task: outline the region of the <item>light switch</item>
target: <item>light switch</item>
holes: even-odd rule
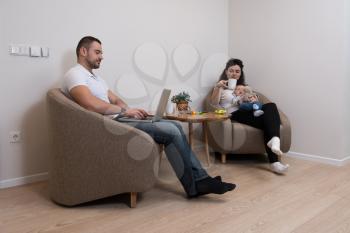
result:
[[[47,47],[41,47],[41,56],[44,57],[48,57],[49,55],[49,48]]]
[[[31,46],[30,49],[30,56],[33,57],[40,57],[41,55],[41,47],[37,46]]]

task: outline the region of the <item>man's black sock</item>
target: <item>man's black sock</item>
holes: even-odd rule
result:
[[[216,176],[213,178],[219,181],[222,181],[222,177],[220,176]]]
[[[198,192],[196,196],[204,195],[212,193],[215,194],[222,194],[228,191],[232,191],[236,186],[235,184],[223,182],[220,181],[219,178],[215,178],[207,177],[207,178],[197,181],[196,184],[197,192]]]

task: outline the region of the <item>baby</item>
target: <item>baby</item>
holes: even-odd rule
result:
[[[258,101],[258,96],[253,92],[251,87],[242,85],[237,85],[233,93],[235,97],[233,100],[235,103],[239,105],[239,109],[241,109],[247,111],[253,111],[254,117],[258,117],[265,113],[261,110],[262,108],[262,103]]]

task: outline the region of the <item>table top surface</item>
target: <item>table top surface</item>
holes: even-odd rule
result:
[[[211,121],[220,121],[224,120],[229,119],[229,115],[227,114],[218,114],[211,112],[207,112],[209,113],[195,114],[167,114],[165,117],[166,119],[175,120],[186,122],[197,123]]]

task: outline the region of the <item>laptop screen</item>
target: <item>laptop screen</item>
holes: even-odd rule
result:
[[[167,106],[168,101],[171,91],[170,89],[163,89],[155,114],[155,116],[160,117],[160,118],[163,117],[165,111]]]

